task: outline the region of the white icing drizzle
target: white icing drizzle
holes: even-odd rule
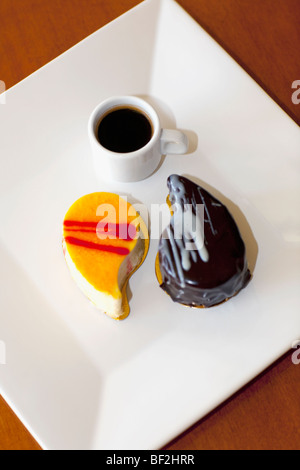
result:
[[[208,219],[209,225],[210,223],[211,230],[214,236],[217,234],[213,226],[209,212],[206,206],[205,201],[202,194],[201,189],[202,188],[198,188],[198,192],[200,196],[205,209],[206,214]]]
[[[176,204],[172,206],[174,213],[172,221],[173,224],[175,237],[169,227],[168,233],[180,281],[184,281],[182,270],[188,271],[191,269],[192,263],[197,261],[197,252],[204,263],[209,262],[209,254],[205,245],[205,241],[199,212],[194,213],[192,204],[184,204],[185,198],[185,189],[178,176],[174,175],[171,179],[170,199],[173,204],[176,200]],[[201,193],[200,194],[207,214],[208,212]],[[187,249],[188,244],[192,249]],[[181,256],[178,254],[177,247]],[[212,224],[211,225],[214,233]]]
[[[181,256],[181,263],[184,270],[186,271],[190,270],[191,266],[191,261],[190,252],[186,250],[184,244],[183,240],[179,239],[177,240],[176,241],[177,245],[179,248]]]
[[[182,287],[186,286],[185,285],[184,273],[183,272],[180,258],[177,249],[177,241],[175,241],[173,233],[170,227],[167,228],[167,229],[172,251],[175,261],[177,271],[180,281]]]

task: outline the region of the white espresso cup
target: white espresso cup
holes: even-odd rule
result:
[[[134,96],[116,96],[108,99],[98,105],[94,110],[89,119],[88,130],[96,174],[100,180],[108,179],[123,182],[132,182],[142,180],[151,175],[160,164],[162,156],[168,154],[185,154],[188,149],[188,137],[179,130],[172,130],[162,129],[158,115],[151,105],[142,99]],[[135,128],[135,123],[122,122],[121,119],[128,120],[128,114],[138,113],[148,121],[149,133],[148,137],[140,136],[141,130],[138,124]],[[134,149],[123,148],[121,143],[118,150],[110,143],[122,138],[133,139],[132,145]],[[125,113],[119,113],[120,121],[114,126],[113,112],[125,109]],[[135,139],[139,140],[140,137],[146,141],[139,146]],[[109,136],[103,138],[99,135],[106,135],[105,131]],[[123,135],[118,137],[118,132]]]

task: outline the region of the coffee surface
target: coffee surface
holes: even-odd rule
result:
[[[111,151],[119,153],[126,153],[133,152],[142,148],[151,140],[152,134],[152,127],[150,122],[146,116],[141,112],[134,108],[127,107],[113,110],[103,117],[98,126],[98,140],[102,146]]]

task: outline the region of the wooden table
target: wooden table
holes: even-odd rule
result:
[[[300,124],[300,94],[291,85],[297,86],[296,80],[300,80],[300,7],[299,0],[222,0],[179,0],[179,2],[247,71],[296,122]],[[165,448],[170,450],[233,449],[300,449],[300,365],[292,363],[293,349],[259,377],[212,413]],[[9,88],[105,24],[139,3],[137,0],[52,0],[48,3],[44,0],[0,0],[0,78]],[[40,448],[4,401],[0,397],[0,450],[33,450]]]

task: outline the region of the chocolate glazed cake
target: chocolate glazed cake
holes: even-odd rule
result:
[[[247,263],[245,246],[235,222],[228,210],[222,203],[201,187],[184,177],[176,175],[168,177],[169,198],[172,214],[170,225],[165,229],[160,239],[156,269],[157,276],[162,289],[169,294],[173,301],[192,307],[211,307],[227,300],[236,294],[247,285],[251,278]]]

